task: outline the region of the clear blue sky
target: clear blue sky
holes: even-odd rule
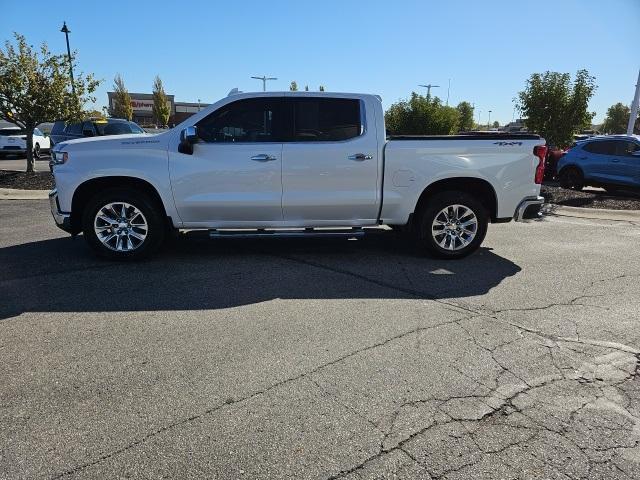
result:
[[[486,123],[488,109],[494,110],[491,118],[505,124],[513,118],[513,99],[531,73],[549,70],[574,73],[584,67],[597,77],[598,89],[589,107],[597,112],[596,121],[602,120],[608,106],[618,101],[630,104],[640,64],[640,0],[538,0],[525,2],[461,0],[439,1],[348,1],[201,1],[166,2],[128,1],[93,2],[69,0],[62,3],[2,1],[0,24],[0,39],[10,39],[12,30],[24,34],[32,45],[46,40],[52,50],[64,52],[64,35],[59,32],[63,19],[69,24],[72,49],[77,49],[80,69],[105,80],[97,92],[97,106],[106,105],[115,73],[121,73],[130,92],[150,92],[155,74],[162,77],[166,90],[180,101],[214,102],[235,86],[246,92],[261,89],[261,83],[248,77],[265,74],[279,78],[267,86],[272,90],[286,90],[292,79],[315,90],[322,83],[331,91],[355,91],[381,94],[385,106],[409,95],[422,82],[442,85],[432,92],[445,99],[447,82],[451,78],[450,105],[465,100],[475,103]]]

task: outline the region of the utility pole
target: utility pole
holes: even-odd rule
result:
[[[446,102],[446,106],[448,106],[449,102],[450,92],[451,80],[449,77],[448,82],[448,86]]]
[[[640,100],[640,71],[639,71],[634,98],[632,104],[631,109],[630,116],[627,128],[627,135],[632,135],[634,130],[635,123],[638,115],[638,111]]]
[[[71,32],[66,25],[66,21],[64,21],[60,32],[65,33],[67,50],[68,55],[69,69],[71,81],[71,86],[73,95],[75,98],[75,89],[73,71],[72,59],[71,57],[69,40],[68,35]]]
[[[421,87],[427,88],[427,99],[430,99],[430,94],[431,88],[436,88],[441,87],[438,85],[429,84],[425,85],[417,85]]]
[[[489,110],[488,113],[488,120],[487,129],[490,130],[491,126],[490,121],[492,110]]]
[[[201,104],[200,106],[201,100],[200,98],[197,99],[198,105],[198,113],[201,109]]]
[[[275,77],[269,77],[263,76],[261,77],[257,76],[253,76],[250,78],[260,80],[263,82],[263,91],[266,91],[266,82],[270,80],[277,80],[277,78]]]
[[[481,122],[481,116],[482,110],[478,110],[478,123],[477,121],[478,128],[480,128]]]

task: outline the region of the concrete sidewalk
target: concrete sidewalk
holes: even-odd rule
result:
[[[48,197],[49,190],[28,190],[16,189],[0,188],[0,200],[36,200],[47,199]]]
[[[544,210],[545,215],[552,215],[590,219],[621,221],[636,222],[640,222],[640,210],[622,210],[604,209],[564,206],[553,204],[545,204]]]

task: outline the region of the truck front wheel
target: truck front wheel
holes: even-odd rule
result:
[[[487,212],[483,205],[472,196],[463,192],[449,191],[436,194],[426,200],[425,206],[419,214],[419,221],[418,236],[421,246],[434,256],[447,259],[456,259],[465,257],[478,249],[486,236],[489,220]]]
[[[88,201],[84,210],[82,220],[84,237],[91,248],[100,256],[120,260],[137,260],[148,256],[158,250],[164,240],[165,232],[165,227],[159,206],[150,198],[144,194],[123,189],[110,189],[96,195]]]

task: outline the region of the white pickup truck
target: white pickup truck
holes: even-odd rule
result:
[[[234,93],[190,117],[172,130],[156,135],[126,135],[80,139],[56,144],[51,161],[56,187],[50,194],[51,211],[58,226],[72,234],[83,232],[88,243],[100,255],[118,259],[136,259],[156,251],[169,233],[184,229],[208,229],[211,236],[254,236],[361,235],[364,227],[385,225],[412,232],[426,251],[441,258],[460,258],[480,248],[490,222],[506,222],[536,216],[543,201],[538,192],[544,171],[545,141],[535,134],[489,134],[387,138],[381,99],[376,95],[316,92]]]

